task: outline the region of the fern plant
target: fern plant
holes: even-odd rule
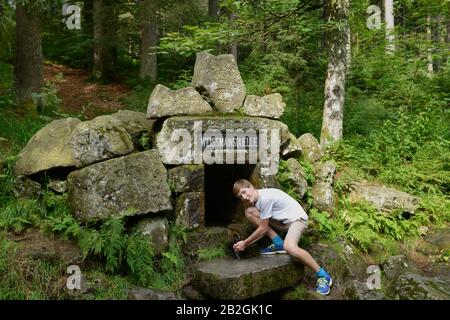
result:
[[[127,243],[127,236],[125,233],[124,223],[122,218],[112,218],[102,224],[99,230],[83,228],[80,233],[79,239],[78,243],[85,259],[90,254],[104,257],[106,260],[105,268],[107,272],[115,272],[121,265]]]

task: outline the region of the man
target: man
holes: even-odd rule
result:
[[[246,239],[237,242],[233,245],[234,251],[243,251],[250,245],[266,235],[272,240],[272,244],[268,247],[261,250],[260,253],[265,254],[287,253],[310,268],[316,273],[317,278],[317,283],[316,292],[323,295],[328,295],[332,284],[332,278],[324,269],[320,267],[314,259],[306,250],[299,248],[298,244],[301,236],[307,226],[308,216],[299,203],[287,194],[281,190],[273,188],[263,189],[255,189],[251,183],[243,178],[234,183],[233,188],[234,195],[244,201],[248,206],[246,209],[245,214],[248,220],[258,228]],[[276,232],[273,228],[280,230],[287,230],[287,234],[284,241]]]

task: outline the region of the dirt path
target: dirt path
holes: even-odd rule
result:
[[[99,84],[88,82],[89,73],[85,70],[75,69],[61,65],[51,64],[44,64],[44,79],[53,83],[56,87],[58,91],[58,96],[62,101],[62,107],[61,112],[72,114],[81,114],[89,119],[102,114],[108,114],[120,109],[126,109],[125,105],[121,104],[120,99],[127,95],[131,90],[124,85],[120,84]]]

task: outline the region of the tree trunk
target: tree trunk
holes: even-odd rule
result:
[[[83,22],[82,26],[83,32],[87,40],[88,39],[93,39],[93,11],[94,7],[93,0],[84,0],[83,11],[82,10],[83,18]],[[93,66],[93,47],[92,43],[88,43],[86,50],[90,53],[86,55],[85,65],[85,69],[92,72]]]
[[[433,69],[436,74],[442,68],[444,56],[440,53],[445,49],[445,32],[443,23],[444,19],[442,14],[437,14],[434,19],[434,29],[432,25],[432,40],[433,46],[432,53],[437,56],[433,60]]]
[[[428,50],[427,57],[427,73],[429,77],[432,77],[433,73],[433,66],[432,47],[433,46],[432,37],[431,20],[432,20],[430,15],[428,15],[427,18],[426,34]]]
[[[350,70],[352,57],[352,46],[351,31],[349,26],[348,28],[347,36],[346,49],[346,72],[348,72]]]
[[[236,39],[231,39],[232,43],[230,45],[230,54],[232,54],[237,62],[238,60],[238,46],[235,40]],[[237,17],[235,13],[231,12],[229,15],[229,19],[233,22]]]
[[[43,86],[43,66],[42,39],[40,15],[36,12],[36,8],[30,9],[33,2],[29,2],[25,7],[19,3],[16,4],[16,49],[14,73],[16,82],[17,98],[20,103],[28,101],[32,99],[32,93],[40,93]]]
[[[328,57],[327,75],[325,83],[325,88],[324,92],[325,98],[323,114],[323,120],[320,140],[322,145],[325,146],[334,141],[341,140],[343,131],[343,114],[345,90],[346,56],[347,57],[346,47],[348,39],[349,26],[348,25],[348,14],[349,4],[348,0],[330,0],[330,14],[329,21],[336,23],[341,26],[334,26],[327,37]]]
[[[450,17],[448,17],[447,20],[447,33],[446,42],[449,43],[450,43]]]
[[[159,39],[157,21],[157,5],[155,0],[143,0],[143,21],[141,27],[141,39],[140,70],[140,79],[149,81],[153,84],[155,84],[157,79],[157,56],[155,47],[157,46]]]
[[[384,0],[385,18],[386,40],[387,38],[386,53],[391,54],[395,53],[395,44],[394,25],[393,4],[393,0]]]
[[[208,3],[208,16],[211,17],[216,17],[218,16],[219,8],[219,1],[221,0],[209,0]]]
[[[110,81],[114,75],[114,70],[117,63],[117,45],[116,32],[117,20],[116,11],[113,0],[94,0],[94,15],[93,13],[94,19],[93,27],[94,33],[94,48],[93,71],[93,75],[96,80]]]

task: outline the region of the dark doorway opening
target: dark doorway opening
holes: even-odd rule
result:
[[[243,207],[240,203],[240,200],[233,196],[232,189],[234,182],[239,179],[250,179],[251,176],[256,165],[205,165],[205,222],[206,226],[221,226],[225,227],[232,222],[233,218],[236,214],[239,214]]]

